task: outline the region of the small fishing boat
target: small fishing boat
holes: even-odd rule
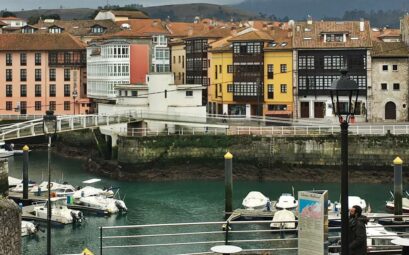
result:
[[[242,204],[244,207],[244,208],[252,210],[262,210],[267,208],[268,204],[270,201],[268,197],[264,196],[261,192],[256,191],[252,191],[248,193],[248,194],[243,200]]]
[[[27,236],[35,234],[38,232],[38,228],[34,223],[27,221],[22,220],[21,223],[21,236]]]
[[[0,141],[0,158],[5,158],[10,157],[14,155],[14,152],[6,149],[6,145],[4,141]]]
[[[62,197],[64,196],[73,195],[76,189],[71,185],[67,183],[61,184],[55,182],[51,182],[50,185],[50,191],[56,193],[56,196]],[[41,184],[37,185],[36,185],[29,190],[29,192],[37,194],[39,193],[43,193],[48,192],[48,186],[49,188],[48,182],[42,182]]]
[[[409,213],[409,199],[406,197],[402,197],[402,212],[405,213]],[[394,195],[391,191],[391,200],[387,201],[386,202],[386,209],[389,211],[394,211]],[[406,196],[409,196],[409,194],[406,190],[405,192]]]
[[[74,199],[77,199],[81,197],[98,196],[104,196],[110,198],[114,196],[114,192],[110,189],[103,189],[97,188],[90,186],[86,186],[82,188],[76,191],[75,191],[73,195]]]
[[[396,232],[392,232],[385,229],[381,224],[372,221],[367,223],[366,227],[367,239],[367,243],[368,247],[373,246],[388,246],[395,245],[391,243],[392,240],[398,238],[398,234]]]
[[[296,221],[295,223],[296,218],[294,212],[284,209],[283,209],[276,212],[275,213],[273,217],[272,222],[270,225],[271,228],[276,229],[295,229],[296,227]]]
[[[284,209],[291,210],[295,209],[298,205],[298,201],[296,200],[294,196],[288,193],[284,193],[279,197],[278,201],[275,206],[276,206],[277,209]]]
[[[366,201],[358,196],[349,196],[348,199],[348,206],[350,210],[353,206],[357,205],[361,207],[363,212],[368,212],[369,208],[369,206],[367,209],[367,205]],[[340,211],[341,207],[341,203],[335,202],[335,204],[333,204],[329,205],[328,210],[333,210]]]
[[[16,178],[9,176],[8,177],[8,182],[9,188],[15,187],[16,186],[20,184],[22,184],[23,180],[21,179]]]
[[[93,196],[81,197],[77,199],[74,203],[85,206],[94,208],[105,211],[110,214],[114,214],[120,212],[127,212],[127,208],[124,201],[119,199],[103,197],[105,196]]]
[[[50,198],[51,204],[51,213],[52,211],[51,219],[53,222],[57,222],[62,224],[81,223],[83,219],[83,215],[81,211],[73,210],[67,208],[65,201],[66,199],[62,197],[54,197]],[[40,204],[34,204],[30,206],[23,207],[23,219],[27,212],[30,216],[34,216],[30,219],[43,221],[47,219],[47,205],[48,201]]]

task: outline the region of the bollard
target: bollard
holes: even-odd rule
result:
[[[397,157],[393,160],[394,168],[394,215],[402,215],[402,192],[403,194],[402,187],[402,167],[403,161],[398,157]],[[395,221],[402,221],[402,218],[395,218]]]
[[[231,214],[233,210],[232,206],[233,194],[233,186],[232,169],[232,165],[233,155],[229,152],[228,152],[224,155],[225,161],[225,215],[229,215]]]
[[[27,200],[28,198],[28,180],[29,182],[28,173],[29,155],[28,156],[29,150],[29,148],[26,144],[23,148],[23,200]]]

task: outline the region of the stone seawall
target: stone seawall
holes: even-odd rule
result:
[[[20,209],[12,200],[6,199],[0,197],[0,250],[0,254],[10,254],[17,255],[21,254],[21,218]]]
[[[197,163],[213,161],[219,161],[227,150],[233,153],[236,163],[249,163],[261,167],[266,167],[286,165],[291,166],[335,166],[340,164],[340,145],[339,136],[332,136],[284,137],[230,136],[177,136],[155,137],[120,137],[118,143],[118,163],[145,166],[153,164],[168,164],[179,163],[188,161]],[[393,159],[399,155],[407,167],[409,156],[409,136],[350,136],[349,143],[349,166],[364,167],[385,167],[390,166]]]
[[[7,195],[8,191],[8,161],[5,159],[0,159],[0,198],[3,194],[3,196]]]

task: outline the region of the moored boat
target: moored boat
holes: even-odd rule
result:
[[[270,201],[268,197],[264,196],[261,192],[255,191],[250,191],[247,196],[243,199],[242,204],[245,207],[243,208],[254,210],[262,210],[267,208]]]
[[[296,218],[294,212],[284,209],[283,209],[276,212],[275,213],[273,217],[272,222],[270,225],[271,228],[276,229],[295,229],[296,227],[296,221],[295,223]]]
[[[291,210],[295,209],[298,205],[298,201],[296,200],[294,196],[288,193],[284,193],[279,197],[278,201],[275,206],[276,206],[277,209],[284,209]]]
[[[34,223],[27,221],[22,220],[21,223],[21,236],[27,236],[35,234],[38,232],[38,228]]]

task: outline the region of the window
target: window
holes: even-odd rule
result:
[[[27,79],[27,73],[26,69],[20,69],[20,81],[26,81]]]
[[[49,104],[49,110],[54,111],[56,110],[56,101],[50,101]]]
[[[177,63],[176,62],[176,56],[173,56],[173,64]],[[179,55],[179,57],[180,57],[180,56]]]
[[[55,52],[50,52],[49,55],[49,63],[52,64],[56,64],[57,62],[57,53]]]
[[[398,83],[394,83],[393,86],[393,90],[400,90],[400,84]]]
[[[215,79],[218,79],[218,65],[215,65]]]
[[[21,101],[20,104],[20,113],[25,114],[26,114],[27,106],[27,102],[25,101]]]
[[[274,85],[272,84],[268,84],[268,88],[267,90],[268,94],[266,95],[268,95],[268,99],[274,99]]]
[[[72,53],[70,52],[65,52],[64,55],[64,64],[71,64],[72,60]]]
[[[273,79],[274,77],[274,65],[272,64],[268,64],[267,69],[267,75],[268,79]]]
[[[41,111],[42,106],[42,102],[40,101],[35,101],[35,111]]]
[[[7,66],[11,66],[12,64],[12,54],[10,53],[6,53],[6,64]]]
[[[61,28],[56,26],[51,26],[53,27],[49,27],[48,32],[52,34],[57,34],[61,33],[62,29]]]
[[[12,109],[12,101],[6,101],[6,109],[7,111],[11,111]]]
[[[56,69],[49,69],[49,80],[52,81],[56,81]]]
[[[168,60],[169,58],[169,49],[167,48],[156,48],[155,51],[155,59],[160,60]]]
[[[343,42],[344,38],[343,40],[344,35],[342,34],[326,34],[326,42]]]
[[[386,83],[382,83],[381,86],[382,91],[383,90],[387,90],[387,84]]]
[[[229,73],[233,73],[233,65],[228,65],[227,68],[227,72]]]
[[[311,69],[311,70],[315,68],[315,57],[313,56],[299,56],[298,63],[298,68],[301,69]]]
[[[133,97],[137,97],[138,95],[137,91],[131,91],[131,94]]]
[[[285,84],[281,84],[280,87],[280,92],[283,93],[287,93],[287,85]]]
[[[91,28],[91,33],[99,34],[104,33],[105,29],[106,28],[96,25]]]
[[[64,109],[65,111],[69,111],[70,109],[70,101],[64,101]]]
[[[182,56],[182,68],[184,68],[185,60],[184,61],[184,56]]]
[[[64,81],[70,81],[70,69],[64,69]]]
[[[193,91],[189,90],[187,91],[186,92],[186,97],[192,97],[193,95]]]
[[[343,56],[324,56],[324,69],[334,69],[338,70],[344,67],[344,60]]]
[[[27,86],[25,85],[20,85],[20,96],[22,97],[26,97],[27,95]]]
[[[268,110],[271,111],[283,111],[287,110],[287,105],[277,104],[269,104],[268,106]]]
[[[12,69],[6,69],[6,81],[12,81]]]
[[[281,64],[280,67],[280,72],[282,73],[286,73],[287,71],[287,65],[285,64]]]
[[[37,84],[35,86],[35,97],[41,97],[41,85]]]
[[[233,92],[233,84],[228,84],[227,87],[227,92]]]
[[[181,56],[178,56],[178,63],[181,63]]]
[[[393,65],[392,68],[393,71],[397,71],[398,69],[398,65]]]
[[[12,93],[13,95],[12,90],[12,85],[6,85],[6,97],[12,97],[13,96]]]
[[[54,84],[50,84],[49,87],[49,96],[51,97],[55,97],[56,95],[56,85]]]
[[[219,73],[222,73],[222,65],[219,65]]]
[[[41,69],[35,69],[35,81],[41,81]]]
[[[20,53],[20,65],[22,66],[26,66],[27,62],[27,57],[26,53]]]
[[[70,93],[71,95],[70,90],[70,85],[69,84],[65,84],[64,87],[64,97],[70,97]]]
[[[388,65],[383,65],[382,68],[383,71],[388,71]]]
[[[35,65],[41,65],[41,53],[35,53]]]

